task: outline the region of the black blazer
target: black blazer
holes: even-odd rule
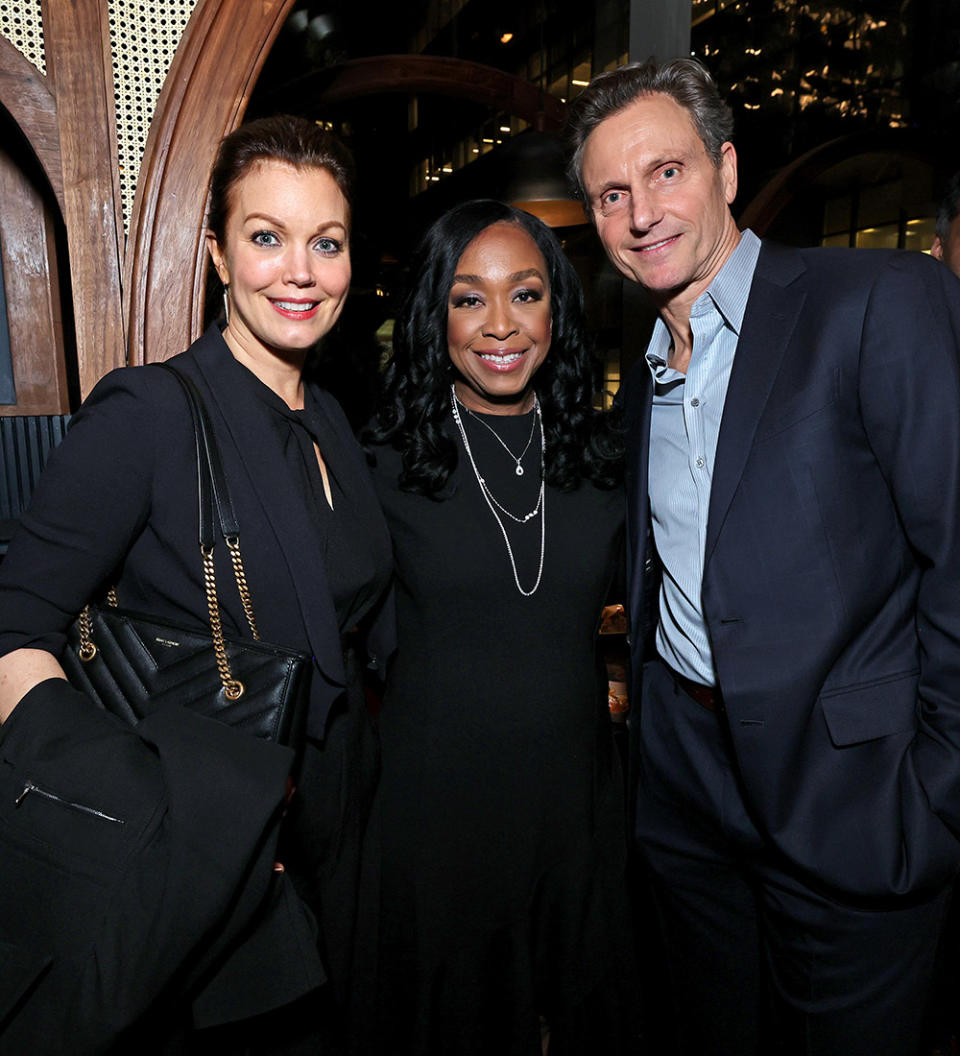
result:
[[[785,249],[764,243],[754,277],[724,406],[713,477],[706,543],[702,604],[746,796],[767,839],[808,875],[845,892],[880,897],[942,886],[960,863],[960,554],[960,283],[946,268],[915,253]],[[649,560],[648,452],[652,393],[649,371],[643,362],[625,382],[630,588],[634,674],[632,736],[634,782],[643,706],[639,677],[646,634],[657,617],[651,583],[657,562]]]
[[[114,370],[99,383],[73,419],[66,439],[53,453],[0,569],[0,655],[19,647],[42,648],[59,655],[65,645],[65,631],[85,602],[116,582],[122,606],[203,627],[208,627],[199,547],[194,438],[185,397],[176,379],[156,367]],[[328,711],[344,689],[345,677],[339,631],[324,564],[311,556],[322,553],[322,543],[294,468],[283,459],[279,424],[251,387],[214,325],[174,362],[200,387],[213,418],[241,527],[241,548],[260,633],[265,641],[305,651],[315,658],[308,734],[322,740]],[[338,403],[327,393],[316,387],[313,391],[337,438],[337,450],[327,453],[370,506],[372,527],[389,555],[389,538],[364,459]],[[226,634],[249,636],[226,549],[222,544],[214,552]]]

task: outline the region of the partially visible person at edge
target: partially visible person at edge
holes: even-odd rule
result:
[[[382,1051],[399,1054],[539,1054],[545,1030],[551,1054],[628,1052],[631,977],[625,885],[622,787],[596,645],[600,614],[614,578],[622,543],[621,443],[615,423],[591,406],[599,381],[597,365],[586,349],[580,283],[554,235],[536,218],[496,201],[480,200],[454,207],[429,229],[412,260],[409,289],[398,315],[380,411],[373,428],[375,482],[393,536],[397,587],[398,650],[389,672],[380,726],[383,745],[383,851],[379,1002]]]
[[[694,59],[624,67],[597,77],[570,107],[571,170],[610,260],[626,278],[643,286],[660,314],[644,357],[621,388],[626,447],[629,587],[632,657],[631,795],[637,848],[654,882],[684,1053],[748,1056],[773,1051],[837,1056],[916,1056],[938,932],[960,853],[960,305],[956,278],[920,253],[781,248],[737,228],[730,210],[738,185],[731,116],[707,70]],[[762,1029],[769,994],[776,1012],[776,1037]]]
[[[69,686],[58,663],[68,626],[86,602],[114,583],[123,606],[204,629],[208,623],[198,539],[194,436],[178,381],[156,367],[115,370],[97,385],[54,454],[0,568],[0,778],[8,792],[0,806],[0,841],[4,843],[0,904],[0,947],[8,956],[0,984],[0,1049],[7,1053],[168,1052],[341,1052],[352,1044],[351,988],[361,984],[359,903],[373,879],[362,844],[377,774],[377,749],[347,634],[377,602],[390,576],[390,542],[362,454],[334,398],[302,376],[308,353],[336,322],[349,289],[352,160],[340,142],[307,120],[280,116],[243,125],[222,142],[213,172],[207,245],[224,287],[226,324],[215,325],[173,362],[199,387],[210,412],[237,511],[246,573],[262,638],[313,655],[306,745],[278,850],[276,828],[292,757],[289,750],[174,708],[127,729]],[[224,546],[215,549],[226,635],[250,637]],[[52,794],[14,795],[27,782],[45,782]]]
[[[930,251],[932,256],[943,263],[956,275],[960,278],[960,169],[949,180],[945,195],[939,206],[936,219],[935,235]]]
[[[955,888],[941,936],[935,973],[934,995],[930,1015],[931,1053],[948,1052],[960,1030],[956,997],[956,990],[960,977],[960,901]],[[960,181],[960,169],[950,178],[936,215],[935,235],[930,248],[930,254],[960,278]],[[957,296],[960,292],[955,288],[952,295]]]

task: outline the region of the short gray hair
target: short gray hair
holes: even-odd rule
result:
[[[668,96],[688,111],[709,157],[718,168],[722,160],[721,146],[732,138],[733,118],[731,109],[720,96],[713,78],[704,65],[694,58],[679,58],[660,64],[653,60],[643,63],[634,63],[597,75],[570,106],[566,129],[566,137],[571,159],[567,170],[571,185],[578,198],[586,202],[582,168],[585,145],[590,134],[600,123],[624,109],[641,96],[660,93]]]

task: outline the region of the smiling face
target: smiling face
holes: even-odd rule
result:
[[[610,259],[621,273],[644,286],[660,306],[676,303],[690,305],[709,284],[740,239],[729,208],[737,191],[736,155],[732,143],[723,144],[719,167],[710,158],[687,110],[665,94],[644,95],[598,125],[587,138],[583,156],[583,179],[595,226]]]
[[[348,248],[348,204],[332,176],[323,168],[298,169],[281,162],[265,161],[252,166],[231,190],[224,245],[208,232],[208,248],[221,280],[228,288],[229,322],[223,336],[232,350],[256,359],[266,352],[296,361],[332,328],[339,315],[349,288],[351,269]]]
[[[531,236],[517,224],[498,222],[485,229],[470,243],[459,260],[448,300],[447,335],[449,354],[458,376],[454,384],[460,401],[471,410],[494,414],[515,414],[527,412],[533,404],[532,378],[548,353],[551,337],[550,291],[545,260]]]

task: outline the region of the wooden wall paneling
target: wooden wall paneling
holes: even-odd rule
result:
[[[44,38],[57,113],[63,177],[63,213],[69,249],[80,391],[84,398],[102,374],[126,362],[122,309],[120,275],[123,236],[116,139],[107,0],[42,0]]]
[[[62,211],[64,202],[60,144],[56,102],[45,77],[5,38],[0,35],[0,104],[7,110],[29,142],[45,173]]]
[[[130,227],[124,280],[130,363],[162,360],[185,349],[200,333],[203,313],[203,289],[206,261],[203,233],[208,177],[220,139],[239,125],[266,55],[295,0],[198,0],[161,92],[143,159]]]
[[[62,331],[53,216],[41,193],[27,178],[19,165],[5,152],[0,149],[0,247],[3,257],[3,273],[7,304],[17,307],[8,314],[17,404],[0,406],[0,415],[64,414],[70,411]]]

